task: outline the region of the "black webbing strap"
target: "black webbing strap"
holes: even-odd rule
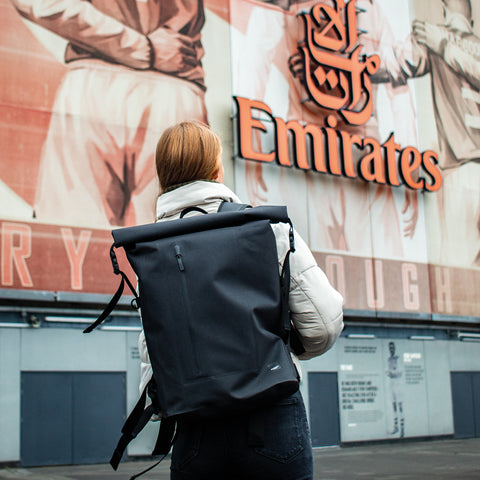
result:
[[[250,205],[226,201],[223,201],[220,205],[218,209],[218,212],[230,212],[239,211],[243,210],[247,208],[252,208]]]
[[[114,272],[117,275],[121,275],[121,281],[117,290],[108,304],[98,318],[82,332],[85,333],[89,333],[101,324],[110,314],[118,303],[123,293],[126,283],[135,298],[132,302],[132,308],[138,308],[138,296],[134,287],[124,272],[119,269],[118,262],[114,250],[114,245],[112,245],[110,249],[110,256]]]
[[[115,449],[110,462],[113,469],[117,470],[119,464],[125,450],[130,442],[140,433],[151,418],[153,414],[159,412],[159,407],[155,405],[155,401],[145,408],[148,393],[155,386],[153,378],[144,389],[137,403],[130,414],[122,428],[122,435]],[[159,432],[155,446],[152,455],[167,455],[173,444],[175,437],[176,420],[173,418],[165,418],[161,420]],[[160,462],[144,471],[131,478],[136,478],[145,473],[158,464]]]
[[[289,337],[289,342],[291,350],[298,356],[302,354],[306,351],[300,339],[300,335],[296,329],[295,328],[293,324],[291,324],[291,327]]]
[[[148,388],[148,384],[144,389],[137,403],[127,419],[121,430],[122,434],[128,434],[134,430],[145,408]]]
[[[162,457],[155,463],[146,469],[137,474],[131,476],[129,480],[134,480],[137,478],[150,471],[162,462],[168,453],[175,439],[175,429],[176,421],[171,418],[166,419],[162,419],[160,426],[159,433],[155,447],[151,455],[162,455]]]
[[[175,440],[176,420],[170,417],[168,418],[164,418],[161,420],[159,432],[155,446],[152,452],[152,455],[166,455],[170,450]]]
[[[290,248],[285,257],[282,269],[281,278],[281,288],[282,302],[284,325],[284,339],[286,344],[288,342],[292,350],[296,355],[300,355],[305,352],[303,345],[300,340],[300,336],[290,319],[289,304],[290,276],[290,254],[295,251],[294,236],[294,232],[292,224],[290,222],[289,240],[290,244]]]
[[[209,213],[208,212],[201,208],[196,206],[192,206],[185,208],[180,214],[180,218],[182,218],[189,213],[193,211],[196,211],[205,214]]]
[[[152,465],[146,469],[135,475],[131,476],[129,480],[134,480],[141,476],[150,471],[162,462],[166,456],[166,453],[162,458]]]
[[[291,327],[289,307],[290,276],[290,254],[295,251],[294,232],[292,223],[290,221],[289,242],[290,247],[285,256],[280,277],[281,293],[283,326],[284,338],[285,343],[288,343]]]
[[[288,250],[284,260],[281,274],[280,278],[282,311],[283,327],[284,339],[285,343],[288,343],[291,321],[290,323],[289,301],[290,279],[290,256],[291,250]]]
[[[153,404],[151,404],[145,408],[147,390],[146,386],[140,398],[122,428],[122,435],[117,445],[111,458],[110,463],[113,469],[117,470],[119,464],[125,450],[128,445],[138,434],[145,426],[151,418],[155,410]]]

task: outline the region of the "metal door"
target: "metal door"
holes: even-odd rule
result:
[[[451,382],[454,426],[454,434],[455,438],[465,438],[480,437],[480,372],[451,372]]]
[[[475,437],[480,437],[480,372],[472,372],[472,385],[474,409],[474,417],[475,433]]]
[[[25,466],[94,463],[106,463],[109,459],[120,434],[121,427],[125,418],[125,373],[121,372],[22,372],[21,421],[21,463]]]
[[[72,393],[72,378],[70,373],[52,373],[22,372],[21,379],[21,461],[24,466],[41,465],[70,464],[72,459],[72,417],[71,413]]]
[[[339,445],[340,441],[339,412],[338,389],[338,381],[336,373],[310,372],[308,376],[310,423],[312,442],[313,447]]]

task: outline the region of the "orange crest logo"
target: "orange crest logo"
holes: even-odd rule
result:
[[[339,112],[346,122],[353,125],[365,124],[372,114],[372,106],[371,83],[369,76],[374,74],[380,68],[380,59],[378,55],[365,56],[359,54],[362,46],[357,44],[358,36],[357,32],[355,0],[351,0],[347,5],[344,0],[334,0],[334,6],[319,4],[315,5],[309,13],[302,13],[305,30],[305,44],[300,47],[304,62],[304,73],[305,85],[311,100],[321,107]]]

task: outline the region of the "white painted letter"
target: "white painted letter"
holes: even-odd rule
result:
[[[61,231],[63,240],[71,267],[71,288],[75,290],[81,290],[83,287],[83,280],[82,269],[83,263],[91,236],[91,231],[82,230],[80,234],[77,247],[75,243],[72,230],[67,228],[62,228]]]
[[[15,265],[22,287],[34,287],[25,259],[31,257],[31,238],[32,236],[31,229],[28,225],[12,223],[2,223],[2,250],[1,254],[2,276],[2,285],[13,285],[13,263]],[[14,245],[14,238],[16,235],[19,239],[18,245]]]
[[[417,282],[418,278],[417,265],[409,263],[403,263],[402,266],[402,279],[403,293],[404,305],[406,309],[413,310],[418,310],[420,306],[419,297],[419,291],[418,284],[412,282]]]
[[[375,260],[375,275],[373,271],[373,261],[370,259],[365,259],[366,286],[367,302],[368,307],[373,309],[385,307],[385,301],[383,279],[383,265],[381,260]]]

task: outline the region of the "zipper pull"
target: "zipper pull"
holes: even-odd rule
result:
[[[182,256],[179,245],[175,245],[174,247],[175,251],[175,254],[178,266],[180,271],[185,271],[185,268],[182,260]]]

